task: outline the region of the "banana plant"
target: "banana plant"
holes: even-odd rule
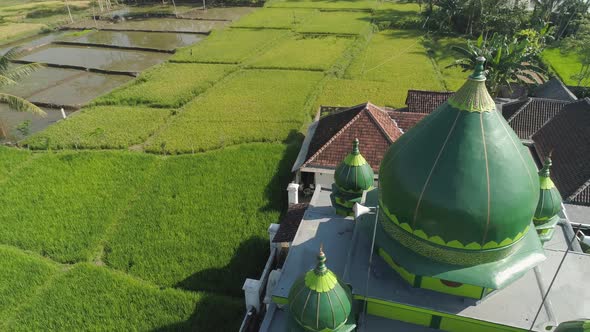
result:
[[[497,96],[502,86],[510,87],[514,83],[528,83],[537,81],[539,77],[544,77],[544,70],[537,65],[537,57],[539,50],[533,50],[530,46],[530,42],[528,38],[524,38],[510,37],[493,33],[492,37],[485,40],[482,34],[475,42],[469,40],[466,47],[454,46],[451,48],[461,57],[446,67],[460,67],[464,71],[470,71],[475,65],[475,59],[480,56],[486,57],[487,86],[492,95]]]

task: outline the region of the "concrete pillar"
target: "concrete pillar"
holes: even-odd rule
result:
[[[300,185],[296,183],[290,183],[287,188],[288,194],[288,202],[289,206],[294,204],[298,204],[298,190]]]
[[[245,294],[245,298],[247,310],[250,310],[251,308],[255,308],[257,313],[261,312],[260,311],[260,299],[261,283],[259,280],[251,279],[246,279],[245,284],[244,282],[243,289]]]
[[[273,223],[269,226],[268,230],[270,242],[270,248],[272,253],[272,247],[277,247],[277,244],[273,244],[273,240],[275,236],[279,229],[280,225],[275,223]]]

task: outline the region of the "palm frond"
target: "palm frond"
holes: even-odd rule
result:
[[[6,76],[2,75],[0,75],[0,87],[3,87],[16,84],[18,82],[16,82],[10,78]]]
[[[23,78],[40,69],[46,67],[42,64],[36,63],[31,63],[29,64],[21,65],[15,68],[8,70],[4,75],[14,81],[17,81]]]
[[[20,97],[4,93],[0,93],[0,102],[8,104],[9,108],[15,111],[22,112],[27,112],[35,114],[44,117],[48,114],[47,113],[35,105],[24,99]]]
[[[11,60],[13,60],[17,58],[22,54],[22,50],[20,48],[16,47],[12,48],[7,51],[1,56],[0,57],[0,73],[1,73],[7,70]]]

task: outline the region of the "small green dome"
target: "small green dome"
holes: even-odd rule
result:
[[[317,266],[298,279],[293,285],[288,296],[288,305],[291,318],[301,327],[309,331],[337,331],[345,325],[351,312],[352,304],[352,297],[350,289],[345,285],[341,284],[336,275],[325,266],[326,257],[321,249],[317,258]]]
[[[362,193],[362,191],[370,189],[373,187],[374,175],[372,168],[360,153],[359,148],[359,140],[355,139],[353,142],[353,147],[352,151],[336,169],[334,177],[336,183],[341,191],[356,193]]]
[[[590,320],[579,320],[577,321],[569,321],[561,323],[557,327],[554,332],[590,332]]]
[[[561,206],[562,200],[559,192],[550,177],[550,169],[552,165],[551,159],[548,156],[545,160],[544,167],[539,171],[540,195],[533,219],[536,226],[547,223],[551,219],[555,217],[561,210]]]
[[[446,263],[464,265],[496,261],[508,256],[514,250],[514,246],[529,230],[539,196],[539,181],[535,164],[526,148],[498,111],[485,86],[484,58],[479,58],[474,72],[460,89],[443,104],[390,146],[380,166],[379,177],[379,196],[383,229],[390,238],[417,253]]]

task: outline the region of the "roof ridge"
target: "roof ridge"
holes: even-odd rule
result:
[[[336,133],[320,148],[301,165],[301,167],[304,167],[308,165],[312,161],[322,152],[338,137],[359,118],[365,108],[361,110],[360,110],[358,114],[357,114]],[[364,104],[360,104],[357,106],[359,106]],[[356,107],[351,108],[352,109]],[[366,102],[365,105],[367,104]]]
[[[384,111],[382,110],[378,107],[369,102],[368,101],[366,110],[367,109],[370,116],[373,120],[373,121],[377,123],[379,128],[382,133],[390,143],[392,143],[396,140],[388,134],[379,119],[378,119],[373,115],[371,107],[373,107],[377,109],[377,111],[383,112],[386,117],[396,125],[396,128],[400,129],[396,122]]]
[[[590,186],[590,179],[587,180],[587,181],[571,195],[567,198],[567,202],[572,201],[583,191],[588,187]]]
[[[573,103],[578,101],[569,101],[556,99],[540,97],[526,97],[532,100],[537,100],[553,102],[567,104]]]

